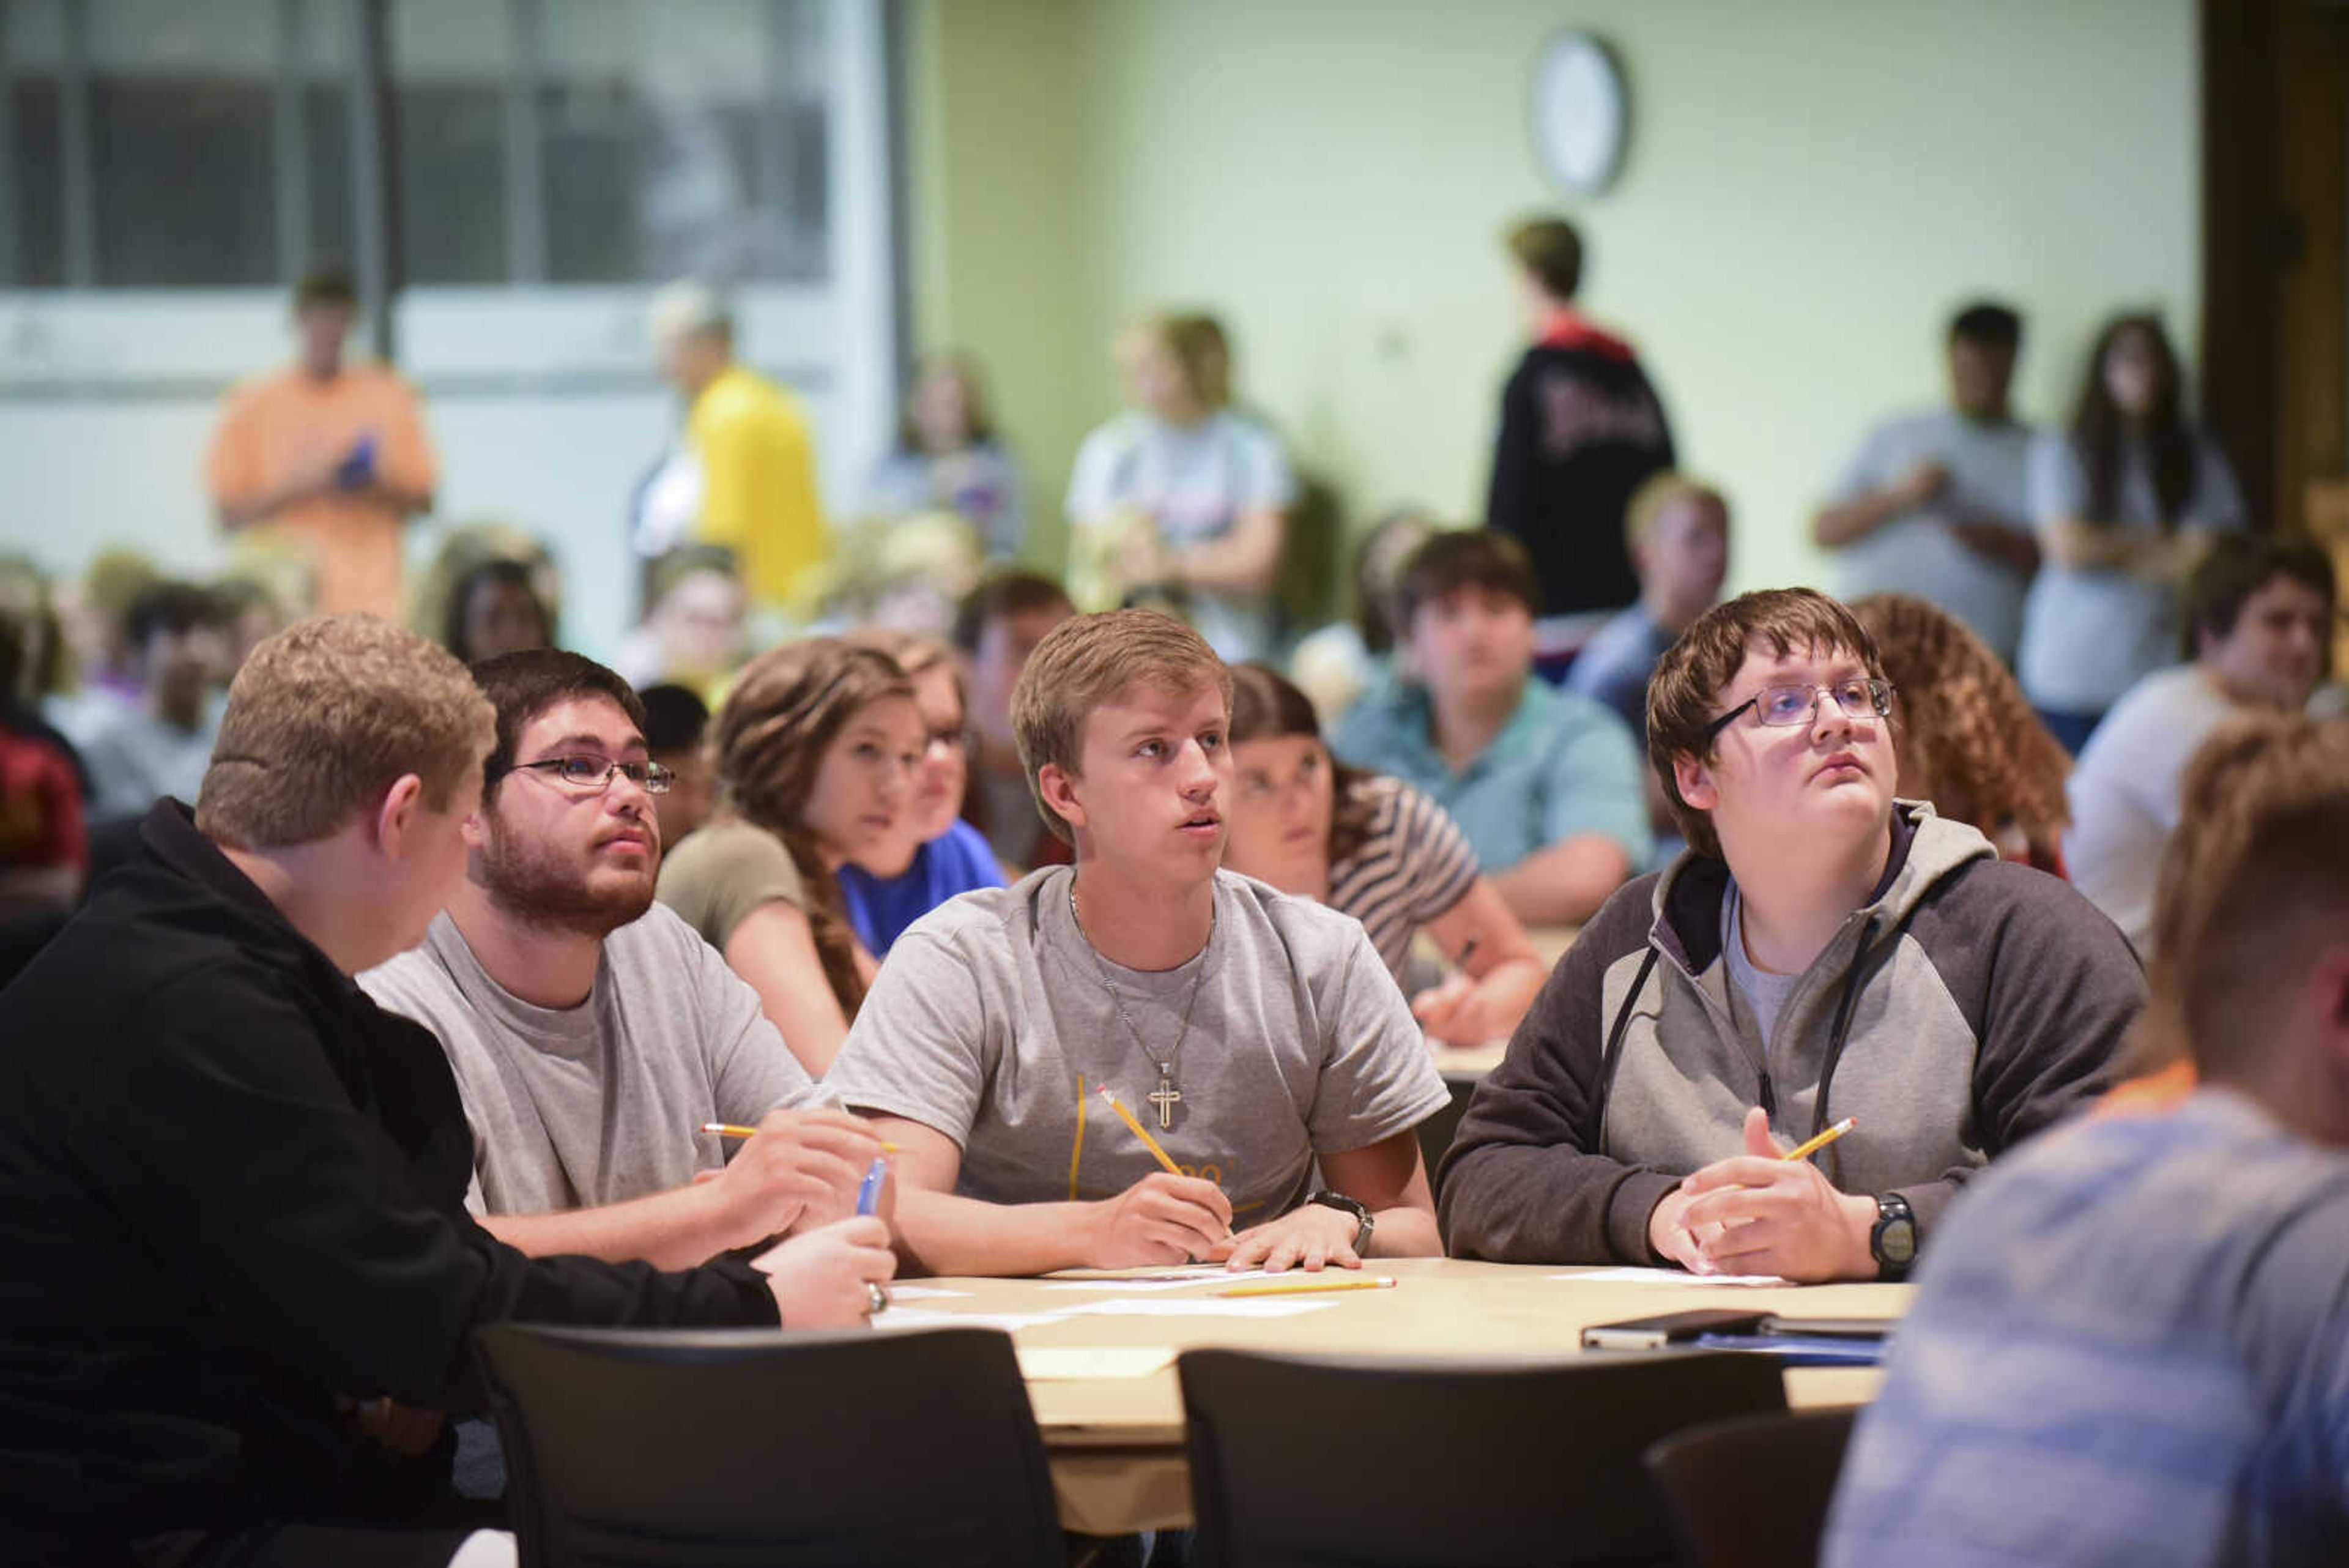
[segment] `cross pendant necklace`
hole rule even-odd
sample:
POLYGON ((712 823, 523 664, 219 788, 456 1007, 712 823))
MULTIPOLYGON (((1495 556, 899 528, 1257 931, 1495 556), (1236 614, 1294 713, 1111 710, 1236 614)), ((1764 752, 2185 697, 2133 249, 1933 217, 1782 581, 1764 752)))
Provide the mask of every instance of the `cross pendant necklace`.
POLYGON ((1135 1045, 1159 1074, 1158 1085, 1143 1097, 1156 1108, 1158 1127, 1163 1131, 1173 1129, 1174 1109, 1185 1100, 1175 1083, 1180 1051, 1187 1034, 1207 968, 1203 949, 1199 972, 1195 976, 1176 1037, 1163 1061, 1147 1044, 1132 1018, 1099 950, 1084 932, 1072 877, 1070 885, 1070 910, 1080 937, 1092 953, 1096 973, 1135 1045))

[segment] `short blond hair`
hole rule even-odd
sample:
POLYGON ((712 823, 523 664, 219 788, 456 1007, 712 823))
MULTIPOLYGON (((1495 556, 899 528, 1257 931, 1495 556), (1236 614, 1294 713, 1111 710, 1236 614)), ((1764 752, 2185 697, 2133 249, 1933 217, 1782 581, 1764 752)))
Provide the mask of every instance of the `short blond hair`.
POLYGON ((1041 767, 1052 763, 1072 776, 1080 776, 1084 722, 1092 711, 1136 686, 1182 695, 1214 688, 1229 709, 1233 692, 1232 672, 1191 626, 1163 611, 1134 608, 1075 617, 1058 625, 1040 641, 1024 668, 1012 694, 1010 714, 1016 745, 1033 797, 1048 828, 1063 842, 1073 844, 1073 830, 1044 802, 1038 781, 1041 767))
POLYGON ((1725 498, 1715 486, 1677 470, 1664 470, 1651 476, 1636 489, 1626 507, 1625 538, 1627 545, 1636 546, 1651 532, 1664 510, 1676 500, 1689 498, 1707 504, 1722 515, 1725 527, 1729 508, 1725 498))
POLYGON ((328 837, 378 801, 404 774, 418 775, 429 807, 445 811, 468 776, 477 777, 495 736, 495 711, 456 657, 417 634, 369 615, 307 618, 258 644, 234 678, 196 807, 196 826, 217 843, 254 851, 293 846, 328 837))

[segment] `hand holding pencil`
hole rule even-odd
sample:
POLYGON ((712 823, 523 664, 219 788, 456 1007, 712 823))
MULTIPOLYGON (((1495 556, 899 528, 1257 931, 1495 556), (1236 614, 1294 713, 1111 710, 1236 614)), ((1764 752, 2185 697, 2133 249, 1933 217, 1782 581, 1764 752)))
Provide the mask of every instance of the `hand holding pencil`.
POLYGON ((855 1215, 860 1185, 883 1147, 868 1122, 841 1109, 775 1110, 762 1118, 723 1168, 705 1182, 715 1227, 730 1247, 748 1246, 791 1231, 808 1230, 855 1215))
POLYGON ((1868 1241, 1878 1214, 1873 1195, 1840 1191, 1808 1157, 1850 1129, 1848 1124, 1826 1129, 1807 1144, 1782 1152, 1771 1136, 1766 1114, 1757 1107, 1748 1110, 1743 1131, 1745 1153, 1716 1161, 1689 1175, 1660 1205, 1650 1227, 1652 1241, 1659 1219, 1669 1218, 1678 1226, 1681 1247, 1665 1251, 1700 1273, 1772 1274, 1804 1282, 1875 1278, 1876 1267, 1868 1241))
POLYGON ((1112 1198, 1089 1206, 1088 1266, 1110 1268, 1223 1260, 1231 1251, 1231 1205, 1214 1182, 1185 1175, 1156 1140, 1104 1085, 1097 1091, 1161 1168, 1112 1198))

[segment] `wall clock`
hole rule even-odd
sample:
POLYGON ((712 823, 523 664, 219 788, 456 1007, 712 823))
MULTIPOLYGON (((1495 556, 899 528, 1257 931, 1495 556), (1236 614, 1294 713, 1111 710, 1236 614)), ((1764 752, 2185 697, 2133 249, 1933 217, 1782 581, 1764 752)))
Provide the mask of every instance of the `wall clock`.
POLYGON ((1533 72, 1529 123, 1537 157, 1546 173, 1569 194, 1588 198, 1605 192, 1619 174, 1628 143, 1630 101, 1620 65, 1611 49, 1592 33, 1572 29, 1553 35, 1543 46, 1533 72))

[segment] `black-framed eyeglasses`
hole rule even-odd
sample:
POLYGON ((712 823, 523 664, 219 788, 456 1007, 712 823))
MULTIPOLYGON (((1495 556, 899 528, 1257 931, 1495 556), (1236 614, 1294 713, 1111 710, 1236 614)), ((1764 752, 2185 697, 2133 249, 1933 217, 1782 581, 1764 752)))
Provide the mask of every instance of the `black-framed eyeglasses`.
POLYGON ((546 771, 568 787, 602 792, 609 788, 615 777, 624 775, 651 794, 667 794, 676 780, 675 771, 658 763, 640 760, 619 762, 587 754, 570 754, 516 764, 508 771, 546 771))
POLYGON ((1869 678, 1853 678, 1825 684, 1806 683, 1766 687, 1712 722, 1705 733, 1708 742, 1750 709, 1760 725, 1788 728, 1811 722, 1820 693, 1831 694, 1845 715, 1855 719, 1889 715, 1895 688, 1889 681, 1869 678))

